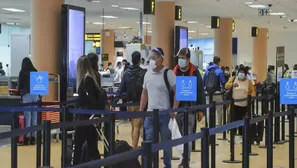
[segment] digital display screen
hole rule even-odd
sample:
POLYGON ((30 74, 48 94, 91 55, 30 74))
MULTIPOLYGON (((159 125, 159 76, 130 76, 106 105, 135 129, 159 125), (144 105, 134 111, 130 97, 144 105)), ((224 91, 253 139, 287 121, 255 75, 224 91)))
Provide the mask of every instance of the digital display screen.
POLYGON ((80 56, 84 55, 85 36, 84 32, 85 26, 85 15, 83 11, 76 10, 72 9, 69 9, 68 22, 68 51, 69 55, 68 60, 68 87, 72 87, 75 88, 76 84, 76 70, 77 62, 80 56))
POLYGON ((188 46, 188 30, 186 29, 181 28, 180 31, 180 35, 179 39, 180 41, 179 46, 180 44, 179 49, 183 48, 187 48, 188 46))

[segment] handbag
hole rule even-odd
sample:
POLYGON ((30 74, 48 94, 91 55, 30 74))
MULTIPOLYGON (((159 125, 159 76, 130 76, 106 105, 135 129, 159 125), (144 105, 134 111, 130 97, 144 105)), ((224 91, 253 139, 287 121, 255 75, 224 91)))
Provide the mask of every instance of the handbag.
MULTIPOLYGON (((233 85, 232 87, 226 90, 223 95, 223 100, 225 101, 232 100, 233 90, 233 85)), ((236 78, 235 76, 232 82, 232 84, 233 84, 236 78)))

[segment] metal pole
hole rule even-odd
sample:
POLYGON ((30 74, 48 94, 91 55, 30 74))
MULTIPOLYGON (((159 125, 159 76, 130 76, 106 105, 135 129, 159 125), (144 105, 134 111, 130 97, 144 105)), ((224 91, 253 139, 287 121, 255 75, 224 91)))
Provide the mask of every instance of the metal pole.
MULTIPOLYGON (((153 112, 153 144, 159 143, 159 111, 158 109, 154 109, 153 112)), ((154 168, 158 168, 159 166, 159 151, 158 151, 153 154, 153 166, 154 168)))
POLYGON ((44 123, 44 135, 43 142, 44 140, 43 147, 43 154, 44 152, 43 159, 43 166, 48 166, 49 168, 50 164, 50 160, 51 144, 51 121, 47 120, 45 120, 44 123))
POLYGON ((144 141, 142 142, 142 146, 144 149, 144 153, 142 155, 142 168, 152 168, 152 151, 151 153, 152 147, 152 142, 150 141, 144 141))
POLYGON ((201 154, 201 168, 209 168, 209 128, 202 128, 201 131, 203 134, 203 136, 201 140, 201 149, 202 147, 201 154))
MULTIPOLYGON (((42 135, 41 131, 42 130, 36 132, 36 166, 37 168, 41 166, 41 158, 42 154, 41 153, 42 139, 42 135)), ((41 123, 41 112, 37 112, 37 125, 40 125, 41 123)))
POLYGON ((141 39, 141 43, 142 45, 144 41, 143 36, 143 14, 144 13, 140 12, 140 16, 139 29, 139 36, 141 39))
MULTIPOLYGON (((11 168, 17 168, 18 166, 18 159, 17 155, 18 157, 17 145, 18 137, 14 137, 16 136, 12 137, 11 138, 11 168)), ((11 126, 11 130, 17 129, 18 127, 18 117, 17 112, 13 112, 13 116, 11 126)))
MULTIPOLYGON (((108 141, 109 139, 109 156, 112 156, 114 154, 115 140, 115 120, 116 116, 114 112, 112 113, 110 113, 109 129, 109 131, 110 135, 108 141)), ((109 168, 111 168, 114 166, 110 165, 109 164, 109 168)))
POLYGON ((294 135, 295 129, 294 131, 295 123, 295 109, 293 108, 290 109, 291 112, 289 120, 289 168, 294 168, 295 166, 295 142, 294 135))
MULTIPOLYGON (((224 126, 227 122, 226 119, 227 121, 227 116, 226 118, 227 114, 227 105, 224 104, 223 107, 223 124, 224 126)), ((227 136, 226 138, 227 134, 226 136, 227 132, 226 134, 227 131, 224 131, 223 134, 223 138, 218 138, 218 140, 227 140, 227 136)))
MULTIPOLYGON (((62 155, 61 168, 64 168, 69 165, 65 165, 67 164, 67 132, 66 128, 63 128, 61 129, 62 133, 62 155)), ((64 107, 66 106, 62 107, 62 122, 66 122, 66 118, 67 114, 69 111, 68 107, 64 107)))
POLYGON ((243 163, 242 164, 242 168, 249 168, 249 152, 250 154, 249 145, 250 147, 249 139, 250 133, 249 135, 250 123, 250 119, 249 117, 245 117, 244 119, 244 123, 243 140, 242 147, 243 151, 242 158, 243 163))
MULTIPOLYGON (((286 138, 284 137, 286 137, 285 134, 285 116, 282 116, 281 119, 281 140, 285 142, 286 142, 286 138)), ((284 112, 285 110, 285 105, 282 105, 281 107, 281 111, 284 112)))
MULTIPOLYGON (((187 145, 192 142, 189 142, 189 143, 185 143, 184 146, 183 158, 184 162, 183 164, 184 168, 189 168, 189 150, 188 146, 190 145, 187 145)), ((184 135, 182 136, 188 136, 189 132, 188 134, 188 126, 189 122, 187 121, 189 121, 188 117, 189 117, 187 108, 184 113, 184 120, 183 129, 184 135)))
MULTIPOLYGON (((216 136, 215 134, 211 136, 210 135, 211 149, 211 168, 215 168, 216 166, 216 136)), ((216 122, 216 102, 212 102, 213 106, 210 111, 211 116, 210 119, 210 128, 215 128, 216 122)))
POLYGON ((267 135, 268 133, 267 138, 267 168, 273 168, 273 111, 269 111, 269 115, 268 117, 266 129, 267 129, 267 135))

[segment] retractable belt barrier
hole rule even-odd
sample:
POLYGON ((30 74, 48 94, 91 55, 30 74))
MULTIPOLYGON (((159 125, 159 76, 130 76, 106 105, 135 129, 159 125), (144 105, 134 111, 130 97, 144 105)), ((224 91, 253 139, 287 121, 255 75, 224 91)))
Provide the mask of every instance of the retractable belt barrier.
MULTIPOLYGON (((289 116, 289 159, 289 168, 294 168, 295 164, 294 143, 295 124, 294 118, 296 114, 293 107, 288 111, 273 113, 273 110, 268 110, 268 102, 270 99, 265 96, 250 97, 238 100, 230 100, 222 102, 211 102, 210 104, 187 107, 167 110, 155 110, 151 112, 136 112, 118 111, 79 109, 75 109, 66 107, 58 108, 51 108, 29 107, 25 107, 15 106, 0 106, 0 111, 11 111, 15 120, 12 122, 12 131, 0 133, 0 139, 11 138, 12 145, 11 150, 11 168, 17 168, 17 137, 30 132, 43 131, 43 148, 44 153, 43 162, 43 166, 50 166, 50 129, 62 128, 62 167, 64 168, 68 166, 65 161, 67 148, 67 135, 66 128, 70 128, 95 124, 105 123, 107 128, 104 127, 108 133, 109 147, 109 152, 104 159, 73 166, 75 168, 89 168, 105 166, 111 166, 120 162, 133 159, 142 156, 142 168, 158 168, 158 151, 168 149, 178 145, 184 144, 185 160, 190 159, 187 154, 189 149, 187 144, 201 138, 201 168, 210 168, 209 157, 209 146, 211 143, 211 165, 216 162, 215 157, 215 139, 210 139, 217 134, 225 132, 239 127, 243 127, 243 141, 242 146, 243 152, 242 156, 243 168, 249 168, 249 157, 251 153, 251 143, 248 137, 252 135, 250 128, 253 124, 265 121, 267 122, 266 128, 267 136, 266 144, 267 154, 267 164, 269 168, 272 168, 273 157, 273 118, 278 117, 289 116), (210 108, 210 113, 213 117, 217 106, 231 106, 231 118, 234 113, 234 102, 246 101, 250 102, 255 100, 262 100, 263 115, 255 118, 246 117, 242 120, 236 121, 217 127, 212 126, 215 118, 211 118, 211 124, 209 128, 203 128, 201 132, 190 135, 188 135, 188 128, 184 129, 184 136, 181 138, 160 143, 158 139, 159 129, 157 125, 153 125, 153 131, 154 137, 152 141, 144 141, 139 149, 119 154, 113 155, 115 138, 115 119, 126 119, 151 117, 158 122, 159 115, 163 115, 176 112, 183 112, 185 116, 184 119, 185 125, 188 125, 188 116, 189 112, 210 108), (42 124, 23 129, 17 129, 16 123, 17 115, 17 111, 36 111, 40 112, 45 111, 62 112, 62 122, 52 124, 47 120, 42 124), (87 114, 102 115, 105 117, 99 119, 76 121, 66 121, 65 117, 67 113, 78 114, 87 114)), ((231 133, 231 141, 230 145, 231 157, 230 161, 234 161, 234 145, 234 137, 231 133)), ((248 116, 251 116, 252 107, 248 111, 248 116)), ((186 162, 184 166, 186 168, 190 167, 186 162)), ((37 158, 37 165, 42 163, 37 158)), ((114 107, 119 106, 115 104, 110 105, 114 107)), ((38 152, 37 155, 42 154, 38 152)), ((65 105, 66 102, 61 104, 65 105)), ((135 106, 136 102, 132 105, 135 106)))

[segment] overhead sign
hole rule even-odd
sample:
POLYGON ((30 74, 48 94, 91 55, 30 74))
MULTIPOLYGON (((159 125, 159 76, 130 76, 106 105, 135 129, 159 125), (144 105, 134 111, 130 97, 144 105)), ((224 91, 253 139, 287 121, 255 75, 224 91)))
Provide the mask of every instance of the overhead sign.
POLYGON ((105 54, 102 54, 102 59, 100 60, 104 61, 108 61, 109 60, 109 56, 106 52, 105 54))
POLYGON ((196 101, 197 99, 197 78, 193 76, 177 76, 176 79, 176 100, 179 101, 196 101))
POLYGON ((142 4, 144 4, 143 11, 144 9, 143 13, 146 14, 154 15, 155 13, 155 0, 143 0, 144 3, 142 4))
POLYGON ((270 15, 270 9, 258 9, 258 15, 261 16, 266 16, 270 15))
POLYGON ((276 67, 283 67, 285 63, 285 48, 284 46, 280 46, 276 48, 276 67))
POLYGON ((211 19, 211 28, 214 29, 220 28, 220 17, 216 16, 212 16, 211 19))
POLYGON ((93 46, 94 48, 101 47, 101 42, 99 41, 93 41, 93 46))
POLYGON ((175 20, 180 21, 182 20, 182 7, 180 6, 175 6, 175 20))
POLYGON ((297 104, 297 78, 284 78, 280 79, 280 103, 282 104, 286 104, 290 105, 297 104))
POLYGON ((30 72, 30 94, 35 95, 48 95, 49 91, 49 76, 48 72, 30 72))
POLYGON ((253 37, 257 37, 259 32, 258 27, 252 27, 251 30, 251 36, 253 37))
POLYGON ((101 34, 99 33, 86 33, 85 36, 85 41, 100 41, 101 39, 101 34))
POLYGON ((236 21, 232 20, 232 30, 234 33, 236 29, 235 25, 235 22, 236 21))

